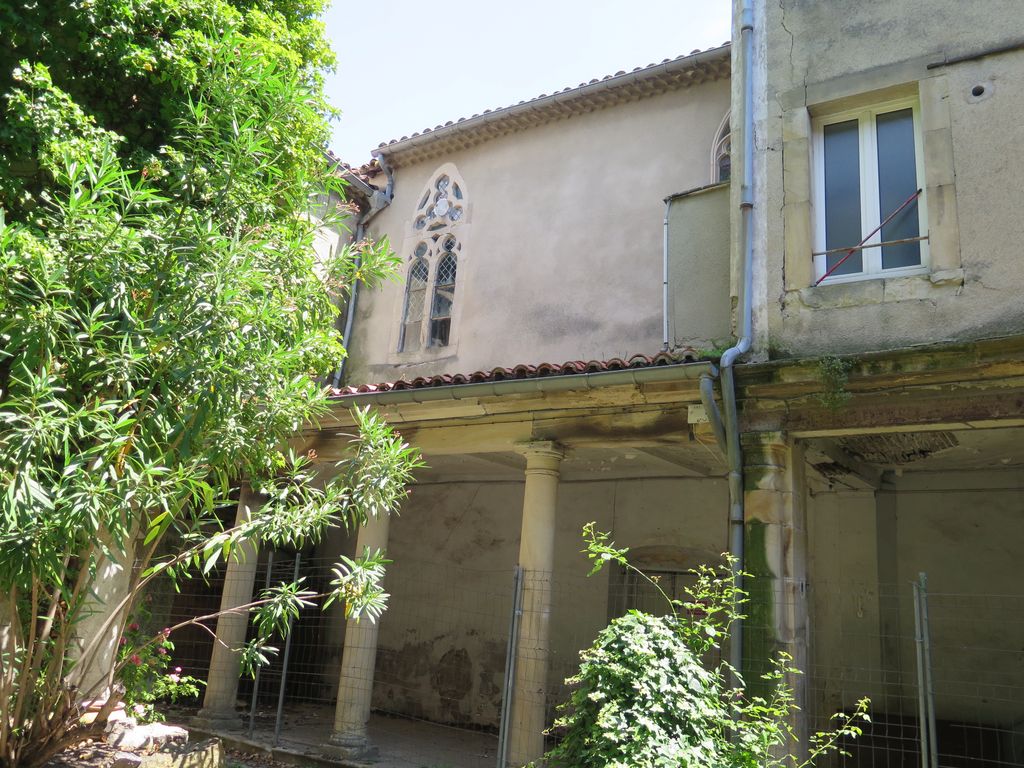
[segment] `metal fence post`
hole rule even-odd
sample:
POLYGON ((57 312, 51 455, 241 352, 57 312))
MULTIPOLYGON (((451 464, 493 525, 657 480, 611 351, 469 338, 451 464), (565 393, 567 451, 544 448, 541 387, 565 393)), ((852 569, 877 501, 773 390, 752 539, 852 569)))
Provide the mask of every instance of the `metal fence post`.
MULTIPOLYGON (((275 724, 275 729, 273 745, 278 746, 282 726, 283 708, 287 678, 288 666, 292 637, 293 621, 289 617, 287 635, 285 641, 285 647, 282 662, 282 669, 275 724)), ((293 574, 293 582, 297 582, 299 577, 300 559, 300 554, 296 551, 293 574)))
POLYGON ((506 655, 506 660, 499 727, 499 740, 497 752, 497 768, 505 768, 508 748, 508 732, 512 698, 514 691, 515 662, 518 645, 518 632, 522 609, 523 569, 518 564, 514 570, 512 608, 509 626, 509 632, 506 655))
POLYGON ((934 690, 932 674, 931 649, 928 604, 927 581, 927 574, 922 571, 919 575, 919 590, 921 621, 922 655, 924 675, 926 711, 928 722, 929 750, 930 764, 931 768, 938 768, 938 758, 934 690))
POLYGON ((925 690, 921 610, 920 585, 917 581, 912 583, 915 630, 915 650, 917 681, 918 715, 921 768, 931 768, 928 756, 929 749, 927 708, 925 690))
MULTIPOLYGON (((248 729, 248 736, 252 738, 254 731, 254 723, 257 707, 257 703, 259 690, 261 667, 257 666, 255 670, 251 698, 248 729)), ((273 550, 268 551, 266 568, 265 589, 269 589, 271 585, 272 570, 273 564, 273 550)))
POLYGON ((931 654, 927 597, 927 574, 921 571, 917 581, 912 583, 914 602, 915 636, 917 676, 918 710, 921 757, 921 768, 938 768, 937 739, 931 661, 931 654))

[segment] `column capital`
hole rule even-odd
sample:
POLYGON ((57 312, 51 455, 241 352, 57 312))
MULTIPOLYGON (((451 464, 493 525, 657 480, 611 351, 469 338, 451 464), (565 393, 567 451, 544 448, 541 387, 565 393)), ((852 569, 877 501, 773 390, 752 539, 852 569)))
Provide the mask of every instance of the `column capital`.
POLYGON ((515 450, 526 458, 526 471, 537 469, 542 470, 557 471, 565 454, 564 448, 555 441, 542 440, 516 443, 515 450))

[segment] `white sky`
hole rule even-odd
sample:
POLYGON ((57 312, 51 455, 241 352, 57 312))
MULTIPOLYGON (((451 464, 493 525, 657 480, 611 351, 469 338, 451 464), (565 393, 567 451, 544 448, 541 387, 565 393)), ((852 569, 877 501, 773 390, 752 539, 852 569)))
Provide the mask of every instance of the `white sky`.
POLYGON ((336 0, 326 16, 327 33, 338 58, 337 73, 327 81, 328 99, 344 113, 334 128, 333 150, 345 161, 357 165, 370 159, 370 151, 385 141, 490 109, 502 107, 607 75, 724 43, 730 36, 730 0, 476 0, 336 0))

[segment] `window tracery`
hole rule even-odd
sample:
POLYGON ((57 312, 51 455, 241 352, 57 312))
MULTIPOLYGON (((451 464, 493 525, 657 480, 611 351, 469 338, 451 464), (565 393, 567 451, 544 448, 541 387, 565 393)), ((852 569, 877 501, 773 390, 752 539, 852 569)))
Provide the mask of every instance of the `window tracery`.
POLYGON ((448 346, 452 340, 453 311, 455 306, 459 256, 462 249, 458 225, 464 222, 466 201, 464 185, 449 172, 440 172, 432 181, 418 200, 411 226, 414 237, 409 255, 410 263, 407 274, 406 292, 398 350, 404 352, 448 346))

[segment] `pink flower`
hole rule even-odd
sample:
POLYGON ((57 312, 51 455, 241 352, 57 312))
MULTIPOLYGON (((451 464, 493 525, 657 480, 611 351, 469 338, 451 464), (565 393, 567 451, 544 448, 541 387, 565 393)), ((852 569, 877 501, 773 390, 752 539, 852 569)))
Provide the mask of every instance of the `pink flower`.
POLYGON ((167 627, 165 627, 161 632, 160 634, 164 637, 168 637, 171 633, 171 629, 167 627))
POLYGON ((167 654, 167 650, 162 647, 157 648, 157 653, 161 655, 165 655, 167 654))
POLYGON ((175 667, 173 671, 175 674, 179 674, 182 672, 182 668, 180 667, 175 667))
POLYGON ((176 674, 170 674, 169 676, 168 674, 168 679, 173 683, 178 683, 180 680, 180 676, 176 674))
POLYGON ((140 625, 136 622, 132 622, 128 627, 129 631, 137 631, 140 629, 140 625))
POLYGON ((136 666, 140 666, 142 663, 141 657, 137 654, 133 654, 130 658, 131 663, 136 666))
POLYGON ((123 646, 127 644, 127 642, 126 638, 122 636, 120 639, 119 643, 122 647, 123 646))

